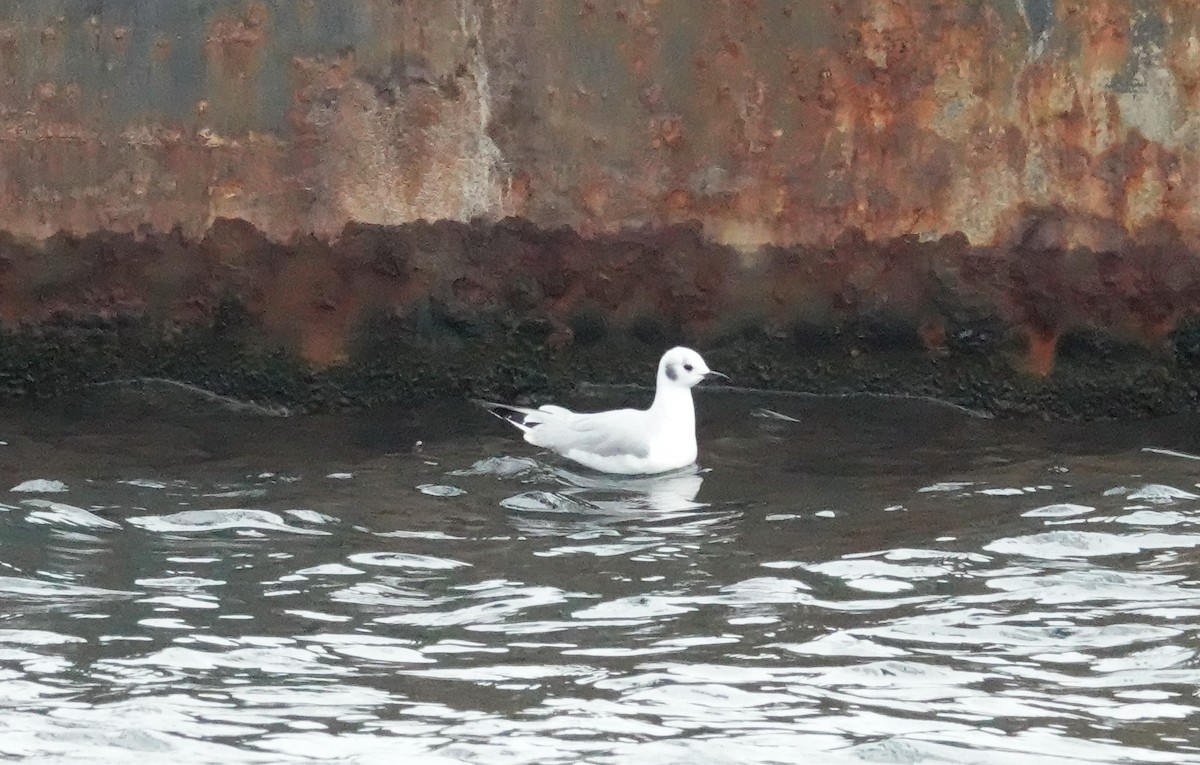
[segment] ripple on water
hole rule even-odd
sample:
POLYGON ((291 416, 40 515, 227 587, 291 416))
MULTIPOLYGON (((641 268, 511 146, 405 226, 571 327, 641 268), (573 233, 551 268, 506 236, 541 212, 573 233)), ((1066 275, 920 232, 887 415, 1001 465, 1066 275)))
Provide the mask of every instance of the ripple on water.
POLYGON ((171 484, 161 481, 150 479, 138 479, 119 480, 117 483, 138 488, 161 490, 168 488, 171 484))
POLYGON ((1160 533, 1150 532, 1124 535, 1096 532, 1063 530, 1047 532, 1020 537, 999 539, 985 546, 985 550, 1008 555, 1053 560, 1135 554, 1146 550, 1180 548, 1190 548, 1200 546, 1200 534, 1160 533))
POLYGON ((1099 659, 1091 665, 1095 671, 1107 673, 1134 670, 1155 670, 1171 668, 1191 663, 1196 655, 1196 651, 1182 646, 1160 646, 1124 656, 1099 659))
POLYGON ((317 525, 329 523, 336 523, 339 519, 334 516, 307 509, 288 509, 286 514, 302 522, 317 525))
POLYGON ((974 485, 976 482, 966 481, 954 481, 950 482, 941 482, 923 487, 917 490, 920 493, 931 493, 960 492, 974 485))
POLYGON ((1002 554, 1044 559, 1055 559, 1133 554, 1141 551, 1141 547, 1128 537, 1110 533, 1061 530, 1011 538, 999 539, 984 546, 985 550, 1002 554))
POLYGON ((776 644, 775 647, 797 654, 836 657, 871 658, 883 658, 903 656, 909 652, 904 649, 882 644, 868 638, 858 636, 845 632, 835 632, 804 643, 788 643, 776 644))
POLYGON ((277 758, 219 742, 219 737, 236 732, 255 732, 254 728, 229 725, 179 725, 175 727, 161 718, 126 717, 131 710, 120 704, 100 704, 94 709, 98 714, 81 716, 73 722, 41 714, 15 713, 8 719, 4 739, 0 744, 0 754, 24 759, 30 758, 49 763, 79 762, 80 752, 86 751, 87 762, 124 763, 139 758, 178 765, 201 765, 205 763, 275 763, 277 758), (180 727, 190 730, 190 735, 175 731, 180 727), (155 724, 163 724, 163 729, 151 729, 155 724), (211 735, 214 740, 205 740, 204 735, 211 735))
POLYGON ((19 577, 0 576, 0 596, 35 601, 56 601, 80 599, 104 599, 125 598, 139 595, 141 593, 92 587, 56 582, 49 582, 19 577))
MULTIPOLYGON (((1189 601, 1200 597, 1200 590, 1180 585, 1187 577, 1174 574, 1159 574, 1101 569, 1084 569, 1033 575, 1020 574, 994 577, 987 581, 987 587, 1005 592, 1000 598, 1030 599, 1045 605, 1058 605, 1109 601, 1134 603, 1139 606, 1149 602, 1189 601)), ((991 601, 994 597, 984 596, 975 599, 991 601)))
POLYGON ((192 576, 172 576, 170 577, 151 577, 136 579, 135 583, 142 587, 162 588, 184 590, 191 590, 223 585, 227 583, 223 580, 212 579, 192 576))
POLYGON ((880 763, 884 765, 913 765, 917 763, 938 763, 985 762, 989 765, 1029 765, 1032 761, 1042 765, 1069 765, 1109 763, 1160 763, 1164 765, 1181 765, 1185 762, 1200 762, 1195 758, 1180 760, 1149 749, 1125 746, 1108 741, 1076 741, 1066 744, 1059 728, 1022 731, 1014 735, 998 730, 981 729, 977 726, 940 725, 935 729, 924 731, 916 730, 898 734, 887 734, 884 739, 858 745, 846 750, 847 763, 880 763), (986 752, 986 759, 979 759, 976 754, 986 752))
POLYGON ((64 635, 48 631, 32 629, 0 629, 0 644, 15 644, 33 646, 61 645, 68 643, 81 643, 88 642, 84 638, 72 635, 64 635))
POLYGON ((1144 624, 1075 625, 1058 614, 1049 614, 1044 618, 1053 624, 1029 625, 1010 621, 1024 622, 1032 620, 1032 615, 1016 618, 995 616, 987 612, 968 611, 902 619, 887 625, 857 630, 853 633, 904 645, 983 646, 991 652, 1001 651, 1007 654, 1024 656, 1050 650, 1108 649, 1170 639, 1182 634, 1179 629, 1144 624))
POLYGON ((361 569, 354 568, 338 563, 329 563, 309 567, 298 570, 294 573, 304 576, 351 576, 360 575, 366 573, 361 569))
POLYGON ((10 488, 9 491, 17 493, 64 493, 68 491, 68 486, 63 482, 58 480, 42 479, 32 479, 20 483, 10 488))
POLYGON ((676 596, 646 594, 611 600, 572 612, 572 618, 592 620, 603 619, 650 621, 660 617, 673 616, 693 612, 698 607, 686 604, 686 599, 676 596))
POLYGON ((1116 522, 1129 525, 1154 526, 1169 526, 1194 524, 1199 521, 1194 517, 1178 511, 1138 510, 1115 518, 1116 522))
POLYGON ((319 653, 290 645, 294 640, 281 638, 276 645, 240 647, 227 650, 203 650, 174 645, 134 658, 102 660, 97 666, 128 667, 155 667, 203 673, 219 670, 232 670, 300 677, 314 675, 351 675, 355 670, 350 667, 333 663, 319 653))
POLYGON ((491 457, 475 462, 471 467, 450 471, 447 475, 456 476, 479 476, 488 475, 500 478, 512 478, 540 471, 542 467, 535 461, 528 458, 505 456, 491 457))
POLYGON ((235 529, 257 529, 307 535, 328 535, 326 531, 296 527, 288 524, 280 515, 269 511, 250 509, 219 509, 215 510, 191 510, 165 515, 138 516, 129 518, 129 523, 149 531, 162 533, 207 532, 235 529))
POLYGON ((383 608, 391 610, 431 607, 453 601, 450 596, 435 596, 421 589, 386 584, 381 582, 361 582, 347 588, 336 590, 329 597, 336 602, 383 608))
POLYGON ((751 717, 758 717, 762 707, 773 707, 790 710, 795 713, 798 707, 803 707, 803 701, 793 694, 781 691, 750 691, 726 684, 689 683, 685 684, 672 684, 638 690, 625 695, 622 700, 624 704, 646 716, 657 717, 674 724, 689 720, 698 722, 712 719, 715 710, 721 710, 722 715, 735 715, 751 711, 751 717))
POLYGON ((957 697, 963 687, 975 685, 996 676, 985 672, 962 670, 920 661, 903 661, 896 659, 886 659, 880 661, 837 667, 823 671, 813 677, 810 684, 820 688, 837 687, 843 689, 857 688, 870 689, 872 694, 879 698, 928 701, 932 699, 957 697))
POLYGON ((809 603, 814 600, 809 585, 799 580, 776 577, 755 577, 721 587, 720 592, 715 598, 721 602, 733 605, 757 606, 763 604, 790 604, 809 603))
POLYGON ((900 592, 913 589, 913 581, 936 579, 952 573, 949 567, 926 565, 903 565, 879 560, 863 559, 843 559, 804 566, 806 570, 843 580, 846 585, 863 591, 883 593, 900 592))
POLYGON ((517 665, 496 664, 452 669, 430 669, 408 670, 404 674, 434 679, 461 681, 476 684, 491 684, 565 677, 593 679, 602 674, 591 666, 574 664, 542 665, 525 664, 517 665))
POLYGON ((516 583, 501 582, 479 589, 455 588, 465 591, 465 595, 449 600, 450 605, 467 604, 445 611, 431 610, 380 617, 377 622, 384 624, 399 624, 430 627, 463 626, 474 628, 503 622, 512 623, 516 618, 529 612, 564 603, 576 595, 552 586, 532 586, 516 583))
POLYGON ((22 505, 36 509, 26 515, 26 519, 29 523, 100 529, 122 529, 121 524, 101 517, 90 511, 70 505, 46 500, 34 499, 21 501, 22 505))
POLYGON ((577 499, 563 494, 545 491, 531 491, 504 498, 500 503, 501 507, 509 510, 521 512, 574 514, 602 511, 595 504, 577 499))
POLYGON ((343 634, 321 633, 316 635, 300 636, 301 640, 318 644, 337 654, 369 661, 390 664, 436 663, 436 659, 426 655, 414 646, 413 642, 376 635, 362 634, 343 634))
POLYGON ((68 505, 14 493, 0 511, 0 644, 0 759, 65 762, 84 756, 103 762, 487 762, 496 765, 653 762, 977 763, 1198 763, 1200 591, 1195 572, 1198 509, 1187 470, 1152 473, 1141 454, 1085 459, 1007 441, 942 451, 916 426, 922 454, 913 459, 873 425, 863 444, 837 442, 852 459, 834 470, 805 464, 779 481, 778 461, 747 440, 706 439, 712 468, 662 477, 614 478, 516 458, 487 458, 495 442, 440 433, 438 463, 472 466, 451 475, 425 459, 359 463, 351 456, 222 458, 150 486, 59 474, 72 488, 68 505), (260 509, 207 510, 225 490, 262 496, 260 509), (259 471, 254 460, 318 480, 293 481, 259 471), (1073 485, 1047 486, 1048 464, 1068 465, 1054 474, 1073 485), (1133 474, 1139 483, 1101 495, 1133 474), (353 480, 320 480, 344 469, 353 480))
POLYGON ((360 553, 348 556, 347 560, 361 565, 394 568, 433 570, 448 570, 472 566, 471 564, 447 558, 408 553, 386 552, 360 553))
POLYGON ((1145 501, 1153 503, 1166 504, 1174 503, 1180 500, 1187 500, 1200 499, 1200 495, 1184 490, 1166 485, 1154 484, 1148 484, 1126 495, 1126 500, 1145 501))
POLYGON ((464 495, 468 492, 460 488, 448 485, 432 484, 423 484, 416 487, 421 493, 431 496, 451 498, 464 495))
POLYGON ((1035 508, 1022 514, 1026 517, 1044 517, 1053 518, 1074 517, 1092 512, 1096 509, 1091 506, 1068 503, 1058 503, 1035 508))

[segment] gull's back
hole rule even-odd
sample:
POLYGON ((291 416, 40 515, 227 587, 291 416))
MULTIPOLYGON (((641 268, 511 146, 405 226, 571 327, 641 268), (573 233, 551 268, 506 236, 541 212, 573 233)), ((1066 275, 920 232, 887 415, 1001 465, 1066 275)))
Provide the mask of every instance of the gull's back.
POLYGON ((525 440, 531 444, 548 449, 591 468, 605 472, 633 474, 661 471, 664 437, 669 440, 672 434, 664 432, 649 410, 623 409, 592 413, 575 413, 561 407, 547 405, 525 416, 525 440))

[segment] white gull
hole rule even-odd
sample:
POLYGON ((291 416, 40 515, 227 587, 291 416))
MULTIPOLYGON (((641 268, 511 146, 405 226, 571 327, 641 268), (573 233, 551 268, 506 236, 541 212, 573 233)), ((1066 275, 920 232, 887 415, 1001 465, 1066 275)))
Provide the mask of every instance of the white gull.
POLYGON ((697 455, 694 408, 691 389, 709 375, 726 376, 711 370, 697 351, 677 346, 666 352, 659 361, 654 399, 649 409, 622 409, 590 413, 577 413, 555 405, 545 405, 535 409, 483 401, 478 402, 496 415, 521 429, 528 443, 545 448, 594 470, 620 474, 655 474, 679 469, 694 462, 697 455))

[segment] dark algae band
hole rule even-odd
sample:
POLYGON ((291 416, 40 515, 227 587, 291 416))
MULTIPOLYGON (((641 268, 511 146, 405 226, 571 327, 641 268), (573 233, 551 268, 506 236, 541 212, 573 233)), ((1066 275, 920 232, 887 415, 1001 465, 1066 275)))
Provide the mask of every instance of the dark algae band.
POLYGON ((1183 257, 1154 273, 1144 272, 1145 258, 1081 250, 1030 252, 970 247, 959 237, 874 243, 850 235, 826 247, 766 248, 750 259, 686 226, 584 238, 569 229, 543 230, 524 221, 416 223, 393 227, 351 224, 332 242, 312 237, 277 243, 244 221, 219 219, 200 240, 175 232, 61 234, 39 243, 0 237, 0 395, 7 400, 49 398, 107 381, 161 377, 254 402, 307 412, 449 396, 537 397, 567 392, 577 381, 625 383, 645 375, 665 348, 684 342, 699 349, 740 386, 821 393, 867 392, 927 396, 998 414, 1029 413, 1058 418, 1143 417, 1195 410, 1200 399, 1200 266, 1183 257))

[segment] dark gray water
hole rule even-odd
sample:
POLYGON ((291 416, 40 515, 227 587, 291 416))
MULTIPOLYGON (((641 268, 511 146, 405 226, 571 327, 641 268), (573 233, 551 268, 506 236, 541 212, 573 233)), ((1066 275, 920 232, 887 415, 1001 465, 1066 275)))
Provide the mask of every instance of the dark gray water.
POLYGON ((418 411, 321 418, 267 418, 173 395, 114 391, 72 404, 0 413, 0 760, 167 763, 320 762, 373 763, 1200 763, 1200 487, 1200 461, 1158 450, 1200 454, 1200 430, 1193 420, 1075 426, 990 421, 919 401, 810 399, 701 391, 700 469, 653 479, 621 480, 575 470, 524 445, 504 424, 456 401, 418 411))

